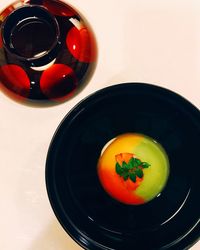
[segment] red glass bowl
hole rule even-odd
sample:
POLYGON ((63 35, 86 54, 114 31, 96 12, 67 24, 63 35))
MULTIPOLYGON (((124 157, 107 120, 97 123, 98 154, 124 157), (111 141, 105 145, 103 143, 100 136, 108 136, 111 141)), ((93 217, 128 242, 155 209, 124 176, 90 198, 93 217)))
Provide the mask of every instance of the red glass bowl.
POLYGON ((94 69, 97 58, 96 42, 93 33, 91 29, 82 16, 74 9, 61 1, 55 0, 21 0, 12 4, 0 13, 1 18, 0 23, 1 34, 0 39, 0 74, 1 90, 14 99, 21 102, 44 103, 44 101, 50 103, 59 103, 67 100, 70 98, 87 83, 94 69))

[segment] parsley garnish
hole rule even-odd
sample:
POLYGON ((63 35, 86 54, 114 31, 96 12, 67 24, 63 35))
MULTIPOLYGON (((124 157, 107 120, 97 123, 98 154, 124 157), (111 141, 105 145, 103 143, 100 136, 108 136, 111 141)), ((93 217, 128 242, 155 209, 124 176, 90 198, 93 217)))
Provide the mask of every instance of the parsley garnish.
POLYGON ((116 173, 122 177, 125 181, 129 179, 134 182, 136 182, 136 177, 142 178, 144 174, 143 171, 144 168, 148 168, 150 165, 150 164, 146 162, 142 162, 140 159, 133 157, 128 161, 130 162, 126 163, 127 162, 123 161, 122 164, 121 166, 117 161, 116 165, 115 170, 116 168, 116 173))

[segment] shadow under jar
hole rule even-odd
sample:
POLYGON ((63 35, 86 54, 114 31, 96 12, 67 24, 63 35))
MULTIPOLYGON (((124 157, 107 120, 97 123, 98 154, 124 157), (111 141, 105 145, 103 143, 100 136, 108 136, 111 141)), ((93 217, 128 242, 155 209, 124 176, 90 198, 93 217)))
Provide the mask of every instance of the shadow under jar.
POLYGON ((59 1, 47 1, 31 1, 24 3, 24 1, 20 1, 21 6, 15 9, 13 4, 1 13, 3 21, 1 25, 0 62, 0 72, 1 90, 17 101, 37 103, 60 103, 74 96, 78 89, 81 90, 90 77, 95 65, 97 55, 95 39, 90 29, 76 11, 69 6, 59 1))

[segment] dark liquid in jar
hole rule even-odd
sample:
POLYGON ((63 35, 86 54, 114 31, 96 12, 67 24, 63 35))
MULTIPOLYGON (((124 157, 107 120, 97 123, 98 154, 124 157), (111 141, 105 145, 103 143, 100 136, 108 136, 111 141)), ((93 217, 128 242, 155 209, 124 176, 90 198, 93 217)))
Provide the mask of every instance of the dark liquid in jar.
POLYGON ((54 41, 56 35, 54 29, 52 29, 49 23, 44 20, 34 17, 30 17, 18 23, 13 30, 11 35, 10 42, 11 47, 13 47, 18 55, 28 58, 33 57, 37 57, 42 55, 50 49, 54 41))
MULTIPOLYGON (((39 106, 56 104, 67 100, 71 98, 88 83, 96 65, 97 54, 96 51, 96 42, 90 29, 77 12, 67 5, 60 1, 33 1, 28 2, 33 8, 38 7, 44 7, 45 11, 44 16, 41 15, 41 11, 33 9, 37 13, 29 11, 30 16, 24 12, 25 17, 15 20, 11 19, 11 25, 14 25, 6 32, 7 38, 6 43, 11 53, 4 49, 3 43, 0 36, 0 81, 1 83, 0 88, 6 95, 19 102, 30 105, 39 106), (55 23, 52 18, 55 18, 55 23)), ((7 9, 0 14, 3 21, 11 15, 13 10, 18 11, 14 5, 10 5, 7 9)), ((22 5, 21 0, 17 2, 22 5)))

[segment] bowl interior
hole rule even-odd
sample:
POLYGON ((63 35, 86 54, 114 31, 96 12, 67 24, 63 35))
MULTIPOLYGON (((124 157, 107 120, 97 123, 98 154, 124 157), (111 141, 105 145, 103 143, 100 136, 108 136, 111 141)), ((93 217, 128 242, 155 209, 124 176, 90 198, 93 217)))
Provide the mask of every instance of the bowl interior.
MULTIPOLYGON (((59 220, 67 232, 84 247, 90 249, 107 249, 106 247, 113 249, 128 249, 132 246, 151 249, 166 249, 171 246, 191 244, 186 239, 198 226, 200 206, 197 198, 200 191, 199 179, 200 171, 199 155, 200 141, 200 114, 198 110, 183 98, 170 91, 152 85, 136 84, 122 84, 110 87, 97 92, 77 105, 64 119, 53 138, 48 154, 46 172, 47 189, 52 206, 59 220), (170 175, 166 186, 160 196, 143 205, 137 206, 125 205, 120 203, 108 196, 101 186, 97 174, 97 163, 102 149, 107 142, 119 135, 128 132, 144 134, 153 138, 162 145, 168 154, 170 165, 170 175), (84 240, 80 240, 81 236, 84 240)), ((193 235, 192 241, 196 238, 199 231, 193 235)))

